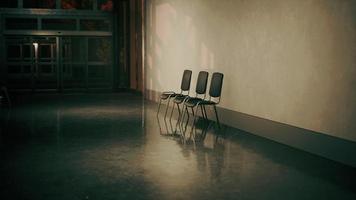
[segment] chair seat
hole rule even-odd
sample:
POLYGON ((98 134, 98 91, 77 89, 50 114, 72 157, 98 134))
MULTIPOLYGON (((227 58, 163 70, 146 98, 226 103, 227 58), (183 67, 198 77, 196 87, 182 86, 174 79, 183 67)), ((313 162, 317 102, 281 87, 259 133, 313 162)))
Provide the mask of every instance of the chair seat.
POLYGON ((170 96, 171 98, 177 96, 178 95, 174 92, 164 92, 162 93, 160 98, 163 99, 168 99, 170 96))
POLYGON ((218 103, 215 103, 217 102, 204 100, 199 103, 202 105, 214 105, 218 103))
POLYGON ((189 107, 193 107, 197 105, 198 103, 203 101, 203 99, 195 97, 193 98, 189 98, 185 103, 185 105, 189 107))
POLYGON ((179 104, 183 102, 188 96, 189 95, 177 94, 174 99, 173 102, 179 104))

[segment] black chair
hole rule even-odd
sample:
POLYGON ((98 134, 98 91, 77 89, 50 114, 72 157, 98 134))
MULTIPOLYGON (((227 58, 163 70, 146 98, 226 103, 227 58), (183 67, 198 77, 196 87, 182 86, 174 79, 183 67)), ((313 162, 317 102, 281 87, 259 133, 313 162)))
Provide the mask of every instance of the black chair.
MULTIPOLYGON (((196 96, 194 97, 188 97, 183 100, 185 108, 184 106, 183 111, 184 111, 182 119, 183 122, 186 113, 188 114, 188 118, 189 120, 189 116, 188 107, 190 107, 192 110, 193 117, 197 111, 194 113, 193 107, 195 106, 190 106, 190 105, 194 104, 194 105, 200 102, 206 98, 206 94, 207 82, 209 74, 208 72, 204 71, 200 71, 198 77, 196 87, 195 93, 196 91, 196 96)), ((206 116, 206 115, 205 111, 202 106, 201 108, 202 114, 205 118, 206 116)), ((176 101, 176 97, 174 100, 176 101)))
MULTIPOLYGON (((171 98, 179 96, 188 96, 189 94, 191 79, 192 71, 190 70, 184 70, 184 71, 181 83, 181 89, 180 93, 176 93, 172 91, 168 91, 164 92, 161 94, 157 112, 157 116, 158 116, 162 100, 168 100, 164 118, 165 117, 166 117, 170 101, 171 98), (186 95, 183 93, 186 92, 186 95)), ((172 109, 173 111, 173 108, 172 109)))
MULTIPOLYGON (((207 81, 209 73, 205 71, 200 71, 202 72, 199 72, 197 81, 196 86, 196 97, 200 94, 205 94, 207 81), (205 85, 205 89, 204 87, 205 85)), ((189 97, 189 93, 188 95, 184 95, 180 94, 181 95, 176 95, 173 100, 174 105, 173 106, 170 117, 171 120, 172 116, 172 115, 174 111, 174 106, 177 105, 178 111, 179 112, 178 121, 180 120, 181 115, 181 111, 179 105, 183 103, 187 99, 192 97, 189 97)))
POLYGON ((216 107, 216 105, 220 103, 221 97, 222 88, 224 75, 221 73, 217 72, 213 73, 211 80, 209 92, 209 98, 208 100, 204 100, 198 103, 204 107, 204 111, 205 110, 205 106, 213 106, 218 126, 219 126, 220 129, 220 124, 218 115, 216 107))

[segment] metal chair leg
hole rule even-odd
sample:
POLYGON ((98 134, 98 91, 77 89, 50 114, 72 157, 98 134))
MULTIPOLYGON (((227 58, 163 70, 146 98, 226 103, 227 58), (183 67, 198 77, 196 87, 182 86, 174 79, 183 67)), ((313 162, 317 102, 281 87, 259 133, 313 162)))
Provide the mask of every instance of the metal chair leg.
POLYGON ((188 123, 189 121, 190 116, 189 118, 189 112, 187 106, 183 105, 184 108, 182 109, 184 110, 183 113, 181 124, 183 125, 184 120, 185 118, 185 114, 187 114, 187 118, 188 116, 187 121, 188 123))
POLYGON ((194 110, 192 106, 191 109, 193 116, 195 116, 194 110))
POLYGON ((177 104, 178 114, 178 121, 179 121, 181 116, 181 112, 180 109, 179 104, 177 104))
POLYGON ((165 119, 168 111, 170 100, 170 96, 168 99, 168 103, 167 104, 165 113, 164 117, 165 119))
POLYGON ((183 105, 184 108, 182 109, 184 110, 183 113, 184 111, 182 118, 181 124, 183 132, 185 132, 187 129, 188 124, 189 120, 189 113, 188 109, 186 105, 183 105), (187 121, 185 124, 184 130, 183 131, 183 126, 185 115, 186 112, 188 116, 187 121))
POLYGON ((186 111, 185 105, 183 105, 182 108, 182 114, 181 123, 182 125, 185 117, 186 111))
MULTIPOLYGON (((197 114, 198 112, 199 104, 198 104, 194 107, 196 107, 196 112, 195 110, 196 115, 194 117, 193 123, 193 127, 195 127, 196 123, 197 114)), ((193 106, 192 109, 193 111, 193 106)))
POLYGON ((207 119, 207 118, 203 109, 203 105, 200 105, 200 109, 202 114, 202 116, 206 121, 207 119))
POLYGON ((185 106, 187 115, 187 120, 189 123, 190 114, 189 116, 189 111, 187 107, 188 106, 185 106))
POLYGON ((181 113, 180 108, 178 103, 177 105, 178 113, 178 117, 175 128, 175 134, 177 131, 177 129, 180 123, 181 113))
POLYGON ((161 105, 162 99, 160 99, 157 111, 157 116, 158 116, 161 105))
POLYGON ((202 105, 206 118, 208 121, 208 116, 206 110, 205 105, 202 105))
POLYGON ((179 104, 177 104, 178 114, 177 125, 179 123, 180 124, 181 123, 183 112, 182 114, 183 110, 181 111, 179 104))
POLYGON ((160 122, 159 118, 157 116, 158 127, 159 125, 160 134, 163 135, 163 133, 160 122))
POLYGON ((170 116, 170 122, 174 111, 175 103, 173 101, 173 105, 170 116))

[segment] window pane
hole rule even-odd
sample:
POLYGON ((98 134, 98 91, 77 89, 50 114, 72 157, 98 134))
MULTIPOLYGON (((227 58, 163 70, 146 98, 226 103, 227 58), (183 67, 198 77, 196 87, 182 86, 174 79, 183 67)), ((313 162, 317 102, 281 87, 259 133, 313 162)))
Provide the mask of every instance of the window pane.
POLYGON ((64 65, 63 66, 63 87, 66 88, 80 88, 85 87, 86 81, 86 65, 66 64, 64 65))
POLYGON ((0 7, 5 8, 16 8, 17 6, 17 0, 1 0, 0 3, 0 7))
POLYGON ((34 46, 30 44, 26 45, 23 45, 22 47, 23 55, 24 59, 31 59, 29 58, 34 57, 34 46), (31 54, 31 47, 32 49, 32 57, 31 54))
POLYGON ((42 73, 53 73, 53 66, 49 64, 43 64, 39 66, 41 74, 42 73))
POLYGON ((13 73, 13 74, 17 73, 21 73, 21 65, 9 65, 8 68, 8 73, 13 73))
POLYGON ((98 10, 106 11, 110 11, 109 12, 113 10, 113 1, 111 0, 98 0, 98 10))
POLYGON ((88 59, 89 61, 104 62, 111 62, 111 40, 108 38, 92 38, 88 39, 88 59))
POLYGON ((21 57, 21 49, 20 45, 8 45, 7 48, 7 58, 10 59, 17 59, 15 58, 20 59, 21 57))
POLYGON ((62 53, 63 60, 66 62, 80 62, 85 61, 85 55, 86 51, 84 49, 86 40, 84 39, 86 38, 75 37, 71 37, 73 38, 63 38, 62 53))
POLYGON ((56 0, 23 0, 23 7, 26 8, 43 8, 52 9, 56 8, 56 4, 55 6, 56 0))
POLYGON ((61 0, 61 8, 64 9, 81 9, 92 10, 93 8, 93 0, 61 0))
POLYGON ((39 48, 39 54, 40 58, 51 58, 51 52, 52 54, 51 49, 51 45, 40 45, 39 48))
POLYGON ((19 30, 36 30, 37 28, 37 19, 25 18, 7 18, 5 23, 6 29, 19 30))
POLYGON ((45 30, 76 30, 76 20, 72 19, 43 19, 42 22, 42 29, 45 30))
POLYGON ((106 78, 107 66, 105 65, 89 65, 88 68, 88 77, 92 79, 102 79, 106 78))
POLYGON ((31 65, 24 65, 23 68, 23 72, 26 73, 31 73, 31 65))
POLYGON ((109 23, 110 24, 108 20, 80 20, 80 30, 91 31, 109 31, 110 29, 109 23))

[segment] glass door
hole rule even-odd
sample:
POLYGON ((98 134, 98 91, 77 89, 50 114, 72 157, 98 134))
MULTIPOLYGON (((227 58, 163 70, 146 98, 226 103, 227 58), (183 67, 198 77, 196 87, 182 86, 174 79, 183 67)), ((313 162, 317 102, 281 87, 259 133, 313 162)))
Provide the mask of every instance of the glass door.
POLYGON ((109 89, 113 87, 113 65, 112 52, 113 50, 111 37, 77 36, 66 36, 62 37, 50 36, 15 36, 6 38, 6 71, 7 83, 10 89, 43 90, 91 89, 109 89))
POLYGON ((68 36, 66 37, 61 37, 60 40, 61 52, 60 52, 62 71, 62 76, 61 84, 64 90, 69 89, 83 89, 106 88, 112 88, 112 42, 111 37, 68 36))
POLYGON ((87 66, 86 43, 86 37, 60 37, 61 43, 61 53, 62 75, 62 85, 63 89, 83 89, 87 88, 87 69, 86 64, 87 66))
POLYGON ((93 88, 107 88, 112 86, 112 41, 110 37, 88 37, 87 39, 88 45, 87 49, 88 61, 88 87, 93 88))
POLYGON ((7 84, 9 88, 14 89, 33 89, 33 76, 34 76, 33 72, 34 68, 33 69, 34 55, 34 48, 32 44, 32 39, 29 37, 23 37, 21 38, 13 37, 6 38, 5 51, 5 71, 7 80, 7 84))
POLYGON ((50 89, 58 89, 57 56, 57 37, 10 37, 6 38, 6 59, 5 66, 6 64, 7 82, 9 88, 14 89, 39 90, 50 89))
POLYGON ((33 61, 34 61, 33 65, 34 65, 33 69, 34 81, 34 88, 38 90, 49 89, 58 89, 58 80, 59 76, 58 72, 57 53, 57 37, 35 37, 32 42, 34 49, 34 57, 33 61))

